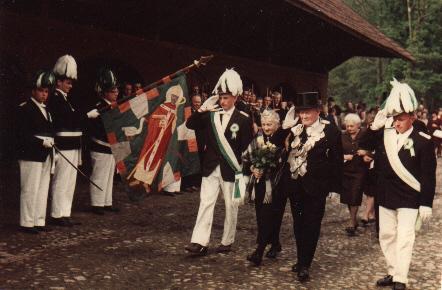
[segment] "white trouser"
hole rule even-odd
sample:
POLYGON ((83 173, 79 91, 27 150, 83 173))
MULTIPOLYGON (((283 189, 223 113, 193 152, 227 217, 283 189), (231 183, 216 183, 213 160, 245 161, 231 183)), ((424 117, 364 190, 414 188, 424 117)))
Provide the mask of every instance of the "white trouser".
POLYGON ((236 230, 238 208, 239 207, 232 202, 232 192, 234 183, 225 181, 222 178, 220 170, 220 166, 217 166, 213 172, 207 177, 203 177, 202 180, 200 198, 200 204, 197 218, 191 240, 192 243, 197 243, 203 246, 207 246, 209 243, 213 219, 214 209, 220 189, 223 193, 225 204, 225 214, 224 229, 221 244, 226 245, 231 245, 234 241, 236 230))
POLYGON ((111 206, 112 204, 113 181, 115 169, 115 160, 112 154, 109 154, 91 151, 91 157, 92 173, 90 179, 100 187, 104 190, 102 191, 100 190, 92 184, 90 184, 91 204, 93 206, 111 206))
POLYGON ((20 186, 21 190, 20 201, 20 225, 24 227, 45 226, 46 213, 48 192, 49 188, 51 163, 51 158, 49 154, 45 162, 39 162, 19 160, 20 174, 20 186))
MULTIPOLYGON (((53 178, 51 190, 52 194, 52 208, 51 215, 53 218, 70 217, 72 204, 76 183, 77 171, 62 157, 58 155, 55 165, 55 170, 53 178)), ((79 163, 80 149, 74 150, 59 150, 63 155, 70 160, 72 164, 76 165, 79 163)))
POLYGON ((171 192, 178 192, 180 191, 181 183, 181 178, 177 181, 172 182, 174 183, 168 184, 168 185, 164 187, 164 191, 171 192))
POLYGON ((415 225, 418 213, 418 209, 404 208, 400 208, 396 210, 392 210, 379 206, 379 225, 380 229, 379 234, 380 245, 387 262, 388 274, 393 276, 393 281, 407 284, 409 267, 411 262, 412 253, 415 237, 415 225))

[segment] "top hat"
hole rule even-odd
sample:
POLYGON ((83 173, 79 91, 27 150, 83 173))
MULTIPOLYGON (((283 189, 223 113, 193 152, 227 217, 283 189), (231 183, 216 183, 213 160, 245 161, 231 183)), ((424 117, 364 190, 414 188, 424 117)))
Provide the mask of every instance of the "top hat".
POLYGON ((315 108, 319 108, 320 106, 320 102, 319 93, 317 92, 305 92, 301 93, 297 93, 295 97, 295 104, 296 110, 310 109, 315 108))

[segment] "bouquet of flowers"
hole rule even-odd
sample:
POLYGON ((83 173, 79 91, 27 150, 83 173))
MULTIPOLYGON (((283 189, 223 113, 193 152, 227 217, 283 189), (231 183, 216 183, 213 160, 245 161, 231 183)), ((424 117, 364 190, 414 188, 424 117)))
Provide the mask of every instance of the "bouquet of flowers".
MULTIPOLYGON (((256 147, 251 150, 250 155, 250 161, 252 169, 257 169, 264 173, 264 174, 269 173, 271 169, 276 168, 277 164, 277 157, 276 155, 277 151, 277 147, 269 141, 265 142, 263 136, 258 136, 256 142, 256 147)), ((259 179, 256 181, 259 182, 259 179)))

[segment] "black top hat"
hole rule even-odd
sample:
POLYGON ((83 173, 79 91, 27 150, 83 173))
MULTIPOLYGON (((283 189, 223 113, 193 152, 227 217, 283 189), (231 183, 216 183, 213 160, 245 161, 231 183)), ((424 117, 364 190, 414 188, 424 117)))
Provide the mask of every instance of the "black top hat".
POLYGON ((308 109, 315 108, 319 108, 320 106, 320 102, 319 93, 317 92, 306 92, 302 93, 297 93, 295 98, 295 102, 296 110, 308 109))

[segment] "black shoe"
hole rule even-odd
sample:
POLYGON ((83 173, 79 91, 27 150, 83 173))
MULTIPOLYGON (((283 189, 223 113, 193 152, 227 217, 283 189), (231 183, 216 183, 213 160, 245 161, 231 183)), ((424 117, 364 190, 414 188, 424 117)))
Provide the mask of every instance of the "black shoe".
POLYGON ((98 206, 92 206, 91 208, 91 212, 97 215, 103 215, 105 214, 104 209, 104 207, 98 206))
POLYGON ((384 287, 389 286, 393 286, 394 282, 393 284, 393 276, 389 275, 386 276, 381 279, 380 279, 376 282, 376 286, 384 287))
POLYGON ((69 224, 71 225, 69 226, 80 225, 83 223, 74 220, 70 217, 63 217, 64 220, 65 218, 66 223, 69 224))
POLYGON ((296 265, 295 263, 292 267, 292 272, 298 273, 297 272, 299 271, 299 267, 297 262, 296 265))
POLYGON ((34 228, 38 230, 40 232, 51 232, 52 230, 53 229, 43 226, 35 226, 34 228))
POLYGON ((405 290, 406 288, 406 284, 398 282, 394 282, 393 288, 391 289, 396 290, 405 290))
POLYGON ((196 255, 203 256, 207 254, 208 248, 208 247, 203 246, 197 243, 192 243, 185 247, 185 250, 191 253, 196 255))
POLYGON ((253 253, 247 256, 247 260, 251 262, 256 266, 259 267, 262 261, 262 253, 261 255, 255 250, 253 253))
POLYGON ((104 206, 104 211, 112 212, 116 213, 120 212, 120 209, 116 207, 112 206, 104 206))
POLYGON ((175 191, 177 192, 173 192, 173 194, 177 195, 181 195, 185 193, 182 191, 175 191))
POLYGON ((70 221, 65 219, 67 218, 62 217, 60 218, 51 218, 50 223, 51 224, 57 226, 68 227, 72 227, 73 225, 69 222, 70 221))
POLYGON ((360 220, 362 224, 362 227, 367 227, 369 224, 369 220, 363 219, 360 220))
POLYGON ((297 276, 298 277, 298 281, 302 283, 307 281, 308 279, 309 281, 309 269, 306 267, 302 267, 302 265, 299 269, 297 276))
POLYGON ((166 196, 175 197, 175 193, 173 192, 165 191, 161 191, 161 194, 166 196))
POLYGON ((34 227, 28 227, 20 226, 20 231, 24 233, 31 234, 39 234, 39 231, 34 227))
POLYGON ((266 252, 266 257, 271 259, 275 259, 277 256, 279 252, 281 252, 282 249, 281 244, 279 244, 275 246, 273 244, 267 253, 266 252))
POLYGON ((226 245, 228 246, 220 244, 215 250, 217 253, 227 253, 231 251, 231 245, 226 245))
POLYGON ((357 236, 357 226, 355 227, 349 227, 345 228, 345 230, 347 234, 347 236, 352 237, 357 236))

